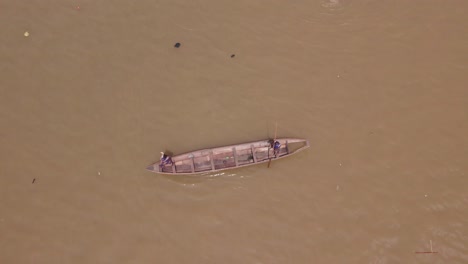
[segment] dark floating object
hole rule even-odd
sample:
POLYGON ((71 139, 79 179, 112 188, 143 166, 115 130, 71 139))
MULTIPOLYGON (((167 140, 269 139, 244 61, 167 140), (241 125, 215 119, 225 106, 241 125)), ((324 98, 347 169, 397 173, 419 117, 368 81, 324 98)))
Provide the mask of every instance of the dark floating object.
POLYGON ((36 179, 34 178, 32 182, 34 184, 36 179))
POLYGON ((177 42, 174 46, 175 48, 179 48, 181 45, 181 44, 177 42))
POLYGON ((235 56, 235 54, 233 54, 229 57, 234 58, 235 56))

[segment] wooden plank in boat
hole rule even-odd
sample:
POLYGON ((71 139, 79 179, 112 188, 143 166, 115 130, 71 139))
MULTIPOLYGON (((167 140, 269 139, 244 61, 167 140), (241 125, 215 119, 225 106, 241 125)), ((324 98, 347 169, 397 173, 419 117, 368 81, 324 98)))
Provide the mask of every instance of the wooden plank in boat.
POLYGON ((238 159, 236 149, 235 147, 231 148, 233 149, 233 156, 234 154, 235 164, 237 168, 239 166, 238 161, 238 159))
POLYGON ((192 161, 190 165, 191 165, 191 168, 193 174, 195 171, 195 162, 193 157, 192 156, 191 161, 192 161))
POLYGON ((213 157, 213 152, 211 151, 209 155, 210 161, 211 161, 211 165, 213 172, 215 169, 215 167, 213 157))
POLYGON ((252 143, 251 148, 254 161, 254 163, 257 163, 257 159, 254 146, 252 143))

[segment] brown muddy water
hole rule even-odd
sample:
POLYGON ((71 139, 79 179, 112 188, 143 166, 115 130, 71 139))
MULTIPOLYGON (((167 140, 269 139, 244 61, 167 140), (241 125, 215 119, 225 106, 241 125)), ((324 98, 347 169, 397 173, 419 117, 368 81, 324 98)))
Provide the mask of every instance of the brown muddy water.
POLYGON ((89 1, 0 1, 0 263, 391 263, 468 263, 468 15, 468 1, 379 1, 375 0, 293 1, 149 1, 89 1), (312 145, 306 152, 272 163, 271 168, 261 165, 214 174, 170 177, 147 172, 145 167, 159 158, 159 151, 168 150, 177 154, 198 149, 272 138, 276 121, 278 125, 278 136, 308 138, 312 145), (435 254, 415 254, 419 251, 430 251, 431 242, 435 254))

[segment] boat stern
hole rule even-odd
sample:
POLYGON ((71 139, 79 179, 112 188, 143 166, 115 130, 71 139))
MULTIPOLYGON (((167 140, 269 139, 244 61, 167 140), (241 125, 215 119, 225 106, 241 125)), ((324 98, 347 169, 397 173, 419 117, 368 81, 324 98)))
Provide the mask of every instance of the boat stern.
POLYGON ((151 166, 150 164, 147 168, 146 166, 146 170, 153 172, 155 171, 155 167, 153 163, 151 166))

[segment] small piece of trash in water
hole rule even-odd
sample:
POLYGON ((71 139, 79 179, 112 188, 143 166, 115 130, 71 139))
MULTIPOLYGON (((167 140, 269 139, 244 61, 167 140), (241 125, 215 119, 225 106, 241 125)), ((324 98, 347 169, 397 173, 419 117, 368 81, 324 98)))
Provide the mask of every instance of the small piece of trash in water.
POLYGON ((342 166, 341 162, 340 164, 339 162, 339 166, 342 166))
POLYGON ((34 184, 36 179, 34 178, 32 182, 34 184))
POLYGON ((427 193, 426 195, 425 193, 425 197, 428 197, 427 193))
POLYGON ((340 188, 339 185, 337 185, 336 188, 337 192, 340 188))
POLYGON ((180 43, 176 43, 174 46, 176 48, 178 48, 182 45, 180 43))
POLYGON ((438 253, 437 251, 433 251, 432 240, 430 240, 430 251, 417 251, 414 253, 424 253, 422 254, 429 253, 438 253))
POLYGON ((100 172, 98 172, 98 175, 100 175, 100 172))
POLYGON ((234 58, 235 56, 235 54, 233 54, 229 57, 234 58))
POLYGON ((340 78, 340 75, 337 75, 338 78, 340 78))
POLYGON ((27 30, 24 34, 25 37, 28 37, 30 35, 28 31, 27 30))

